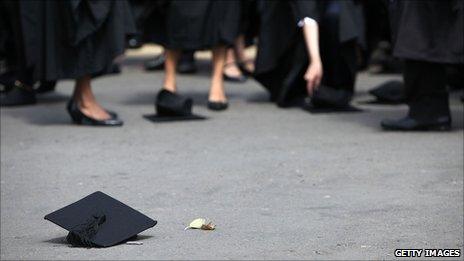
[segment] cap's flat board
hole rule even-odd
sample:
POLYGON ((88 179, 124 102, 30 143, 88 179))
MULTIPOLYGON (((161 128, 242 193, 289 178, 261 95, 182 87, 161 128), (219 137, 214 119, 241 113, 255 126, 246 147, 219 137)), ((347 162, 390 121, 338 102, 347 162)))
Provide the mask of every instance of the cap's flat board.
POLYGON ((350 106, 340 107, 312 107, 308 106, 304 107, 304 110, 308 111, 311 113, 326 113, 345 112, 353 113, 356 112, 363 112, 363 110, 359 108, 349 105, 350 106))
POLYGON ((136 210, 109 196, 99 191, 98 191, 78 201, 45 216, 45 219, 50 221, 60 226, 69 231, 81 224, 84 224, 93 214, 105 214, 106 220, 101 226, 92 241, 96 245, 104 247, 111 246, 122 242, 134 236, 143 231, 156 225, 157 221, 150 218, 136 210))

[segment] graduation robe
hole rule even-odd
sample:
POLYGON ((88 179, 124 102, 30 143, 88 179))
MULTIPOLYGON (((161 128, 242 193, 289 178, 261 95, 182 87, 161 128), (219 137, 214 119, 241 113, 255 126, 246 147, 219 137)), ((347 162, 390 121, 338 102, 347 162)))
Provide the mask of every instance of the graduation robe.
POLYGON ((464 64, 464 1, 460 0, 434 0, 412 1, 395 0, 390 3, 392 21, 392 25, 394 32, 394 55, 400 58, 438 63, 459 64, 464 64))
POLYGON ((32 85, 31 72, 27 69, 24 50, 20 19, 19 18, 19 6, 20 2, 15 0, 5 0, 0 2, 0 83, 7 85, 13 85, 14 80, 19 80, 28 85, 32 85))
POLYGON ((345 44, 349 42, 353 45, 364 40, 362 9, 353 1, 338 1, 340 11, 335 15, 337 19, 336 24, 330 24, 331 15, 328 9, 327 1, 310 1, 304 0, 282 1, 268 1, 262 0, 257 3, 260 16, 260 27, 257 58, 256 63, 255 79, 259 82, 269 91, 271 100, 275 102, 280 106, 287 106, 292 105, 295 98, 307 97, 306 82, 303 77, 309 63, 308 56, 302 30, 296 24, 306 16, 316 20, 319 24, 321 56, 324 69, 324 77, 321 83, 329 85, 349 85, 349 89, 353 87, 356 68, 354 53, 354 46, 349 46, 349 52, 344 52, 345 44), (340 57, 347 60, 346 65, 347 69, 340 70, 338 65, 331 65, 340 57), (340 73, 350 73, 348 83, 337 83, 340 73))
POLYGON ((113 62, 115 58, 123 53, 125 49, 125 38, 127 34, 135 32, 135 28, 128 4, 125 0, 115 1, 67 0, 59 1, 47 0, 43 1, 20 1, 20 15, 24 48, 27 59, 28 66, 33 67, 35 80, 75 79, 87 75, 96 76, 113 72, 113 62))
POLYGON ((184 0, 173 0, 169 1, 161 0, 150 2, 151 8, 146 8, 152 12, 146 20, 144 25, 146 39, 170 49, 195 50, 209 49, 218 45, 232 45, 239 33, 240 19, 240 2, 237 0, 198 0, 194 1, 184 0))

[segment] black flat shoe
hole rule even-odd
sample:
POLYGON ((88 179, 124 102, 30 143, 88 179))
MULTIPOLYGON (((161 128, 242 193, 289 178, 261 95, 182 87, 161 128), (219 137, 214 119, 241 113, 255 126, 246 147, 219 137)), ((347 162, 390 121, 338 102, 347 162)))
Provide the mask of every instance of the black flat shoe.
POLYGON ((6 91, 0 94, 0 106, 11 106, 30 105, 36 103, 36 96, 34 90, 30 87, 25 85, 18 81, 16 81, 12 87, 6 91))
POLYGON ((104 120, 100 120, 94 119, 85 115, 85 114, 81 112, 77 104, 74 100, 70 100, 67 105, 67 110, 72 119, 74 123, 79 125, 94 126, 121 126, 123 125, 123 121, 116 117, 114 112, 110 113, 111 118, 104 120))
POLYGON ((229 64, 225 64, 224 67, 223 77, 225 81, 236 83, 241 83, 246 82, 247 78, 243 73, 241 75, 237 76, 230 76, 225 73, 225 69, 228 67, 236 65, 235 66, 240 69, 236 63, 227 63, 229 64))
POLYGON ((223 73, 223 77, 225 81, 229 82, 238 83, 243 83, 247 81, 247 77, 243 75, 238 76, 236 77, 228 76, 227 74, 223 73))
POLYGON ((451 117, 447 116, 441 117, 435 120, 426 122, 422 122, 412 118, 408 116, 404 118, 395 120, 391 120, 387 119, 382 121, 381 124, 382 128, 386 130, 403 131, 447 131, 451 130, 451 117))
POLYGON ((222 111, 227 109, 228 107, 228 103, 226 102, 218 102, 208 101, 207 105, 208 109, 215 111, 222 111))
POLYGON ((238 68, 241 70, 245 77, 247 76, 251 76, 253 75, 253 71, 248 70, 246 64, 250 62, 251 62, 255 63, 254 62, 253 60, 244 60, 246 61, 238 62, 238 68))

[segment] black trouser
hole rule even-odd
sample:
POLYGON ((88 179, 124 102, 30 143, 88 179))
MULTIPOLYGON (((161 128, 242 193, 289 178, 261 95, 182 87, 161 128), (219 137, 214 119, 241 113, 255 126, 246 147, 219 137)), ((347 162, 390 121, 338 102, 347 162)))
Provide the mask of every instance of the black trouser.
POLYGON ((340 89, 348 91, 352 94, 354 89, 357 68, 356 51, 356 39, 355 39, 342 43, 339 38, 339 14, 333 13, 326 13, 323 18, 320 25, 320 38, 321 58, 323 66, 323 78, 321 84, 336 89, 340 89))
POLYGON ((421 61, 407 60, 405 62, 404 74, 403 72, 406 92, 407 102, 409 106, 409 116, 415 119, 423 121, 433 120, 441 117, 450 115, 448 93, 446 86, 446 77, 445 66, 444 64, 421 61))

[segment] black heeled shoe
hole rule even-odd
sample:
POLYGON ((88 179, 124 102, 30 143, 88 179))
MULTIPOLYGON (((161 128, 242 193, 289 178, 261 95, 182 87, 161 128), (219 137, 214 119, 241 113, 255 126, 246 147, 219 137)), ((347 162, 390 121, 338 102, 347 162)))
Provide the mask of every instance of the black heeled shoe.
POLYGON ((111 118, 104 120, 99 120, 89 117, 80 111, 80 110, 77 103, 72 99, 68 102, 67 106, 67 110, 72 119, 72 121, 76 124, 80 125, 93 126, 109 126, 107 127, 116 126, 121 126, 123 125, 123 121, 118 118, 116 113, 113 112, 109 113, 111 117, 111 118))
POLYGON ((218 102, 208 101, 207 105, 208 109, 215 111, 222 111, 227 109, 228 107, 228 103, 226 102, 218 102))

